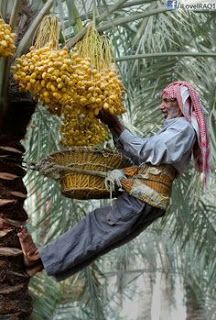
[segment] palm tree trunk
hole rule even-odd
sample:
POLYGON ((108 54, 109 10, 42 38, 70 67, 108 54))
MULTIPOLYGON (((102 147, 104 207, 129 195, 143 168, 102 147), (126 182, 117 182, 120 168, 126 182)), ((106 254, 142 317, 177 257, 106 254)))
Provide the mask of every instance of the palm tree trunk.
POLYGON ((32 311, 32 300, 28 292, 28 286, 29 278, 24 271, 23 257, 17 234, 20 225, 25 223, 28 217, 26 212, 23 207, 27 195, 27 191, 22 179, 25 175, 25 171, 22 167, 22 157, 25 150, 20 141, 25 135, 27 125, 35 108, 35 104, 29 96, 18 92, 16 85, 10 87, 7 112, 5 114, 0 131, 0 223, 0 319, 17 320, 24 320, 29 319, 32 311), (6 221, 12 226, 12 230, 8 230, 5 226, 1 226, 1 221, 6 221))

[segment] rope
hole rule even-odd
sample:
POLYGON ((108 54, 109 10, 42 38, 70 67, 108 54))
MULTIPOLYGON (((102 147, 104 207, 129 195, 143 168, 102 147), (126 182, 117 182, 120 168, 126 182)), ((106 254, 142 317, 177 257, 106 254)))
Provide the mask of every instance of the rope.
POLYGON ((106 173, 106 176, 104 181, 106 189, 109 191, 110 195, 110 199, 112 199, 112 194, 115 190, 115 186, 117 185, 118 186, 120 191, 122 191, 122 187, 121 180, 122 178, 126 178, 122 169, 115 169, 106 173))
POLYGON ((123 169, 117 169, 111 170, 106 172, 97 170, 91 170, 71 167, 71 165, 58 165, 50 161, 44 160, 39 161, 41 162, 36 163, 23 160, 21 165, 20 160, 9 156, 0 157, 0 161, 11 161, 18 164, 24 168, 28 170, 32 170, 37 171, 42 174, 48 177, 51 177, 57 180, 60 178, 60 173, 65 171, 70 172, 75 172, 83 174, 87 174, 95 176, 99 176, 105 179, 105 186, 108 191, 112 194, 115 189, 115 185, 122 189, 121 180, 122 178, 126 178, 123 169))
POLYGON ((122 169, 115 169, 107 172, 95 170, 91 170, 76 168, 69 166, 67 166, 57 165, 51 162, 47 162, 46 160, 43 160, 37 164, 31 162, 23 161, 24 163, 24 167, 31 170, 35 170, 44 175, 48 177, 50 177, 57 180, 60 178, 60 173, 64 171, 71 172, 75 172, 83 174, 87 174, 104 178, 105 187, 110 194, 110 199, 112 199, 112 194, 115 190, 116 185, 119 189, 119 191, 123 191, 121 181, 122 178, 127 178, 124 174, 124 170, 122 169))
POLYGON ((126 178, 122 169, 116 169, 106 172, 100 171, 75 168, 68 166, 63 166, 50 163, 41 163, 36 166, 36 170, 37 170, 41 173, 47 176, 51 176, 52 178, 59 179, 60 175, 60 172, 66 171, 69 172, 75 172, 83 174, 87 174, 104 178, 105 187, 110 194, 110 199, 112 199, 112 194, 115 190, 115 187, 118 186, 120 191, 122 191, 122 187, 121 180, 122 178, 126 178))

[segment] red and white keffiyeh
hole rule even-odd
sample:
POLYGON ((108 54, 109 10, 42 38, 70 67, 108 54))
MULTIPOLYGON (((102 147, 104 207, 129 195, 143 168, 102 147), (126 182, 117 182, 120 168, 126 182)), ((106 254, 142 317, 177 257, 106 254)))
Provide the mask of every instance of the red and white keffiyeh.
POLYGON ((207 123, 208 113, 202 105, 199 94, 193 87, 189 82, 183 81, 175 81, 170 84, 163 90, 162 95, 163 98, 172 99, 177 99, 178 104, 184 117, 189 121, 195 130, 197 134, 197 142, 194 146, 193 151, 196 169, 204 174, 204 181, 206 185, 207 179, 211 169, 210 162, 210 142, 208 128, 207 123))

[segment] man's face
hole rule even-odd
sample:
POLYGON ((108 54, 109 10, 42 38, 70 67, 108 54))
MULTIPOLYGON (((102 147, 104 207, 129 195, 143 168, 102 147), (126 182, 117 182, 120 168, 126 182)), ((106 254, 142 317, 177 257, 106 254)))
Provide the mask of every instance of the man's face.
POLYGON ((162 102, 160 106, 160 110, 161 110, 163 114, 165 119, 170 119, 183 116, 183 115, 178 105, 178 103, 176 99, 170 99, 163 97, 162 98, 162 102))

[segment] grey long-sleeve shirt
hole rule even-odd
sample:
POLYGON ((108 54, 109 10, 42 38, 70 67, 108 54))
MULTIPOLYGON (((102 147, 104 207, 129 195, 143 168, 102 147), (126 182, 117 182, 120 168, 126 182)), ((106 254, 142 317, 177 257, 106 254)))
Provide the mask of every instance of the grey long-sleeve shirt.
POLYGON ((154 165, 165 164, 170 164, 177 169, 180 174, 184 172, 190 161, 193 147, 196 140, 196 135, 195 131, 189 122, 183 117, 179 117, 171 119, 165 120, 163 128, 159 132, 152 136, 145 138, 139 137, 131 133, 128 129, 124 129, 119 138, 114 137, 115 144, 120 152, 131 160, 136 165, 140 165, 143 163, 150 163, 154 165))

